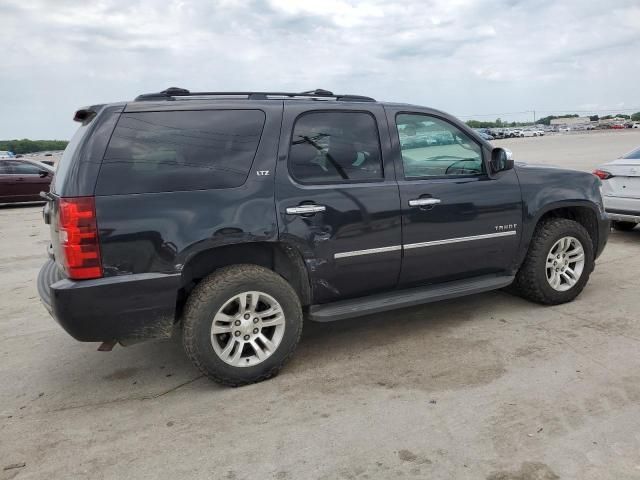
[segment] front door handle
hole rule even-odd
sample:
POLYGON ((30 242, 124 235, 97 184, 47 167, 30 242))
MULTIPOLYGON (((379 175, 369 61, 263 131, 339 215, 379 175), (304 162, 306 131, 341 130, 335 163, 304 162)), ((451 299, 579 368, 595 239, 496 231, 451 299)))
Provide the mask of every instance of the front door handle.
POLYGON ((287 207, 285 212, 289 215, 298 215, 313 214, 326 211, 326 207, 323 205, 311 204, 306 205, 301 205, 294 207, 287 207))
POLYGON ((428 197, 430 198, 421 198, 409 200, 409 206, 414 207, 434 206, 442 202, 441 201, 440 199, 434 198, 428 197))

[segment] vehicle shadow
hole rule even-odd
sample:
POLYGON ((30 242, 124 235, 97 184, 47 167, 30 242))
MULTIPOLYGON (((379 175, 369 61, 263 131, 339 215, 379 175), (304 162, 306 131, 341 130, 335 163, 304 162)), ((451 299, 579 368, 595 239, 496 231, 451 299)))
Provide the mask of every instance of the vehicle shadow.
MULTIPOLYGON (((490 331, 492 326, 479 326, 484 322, 497 322, 493 317, 496 304, 527 302, 499 291, 329 323, 305 322, 302 339, 294 355, 278 377, 269 381, 273 387, 294 390, 299 393, 325 392, 361 386, 420 388, 432 391, 490 382, 505 372, 500 357, 486 340, 469 335, 469 325, 490 331)), ((117 345, 111 353, 96 352, 97 344, 78 343, 60 331, 31 359, 29 369, 24 372, 16 372, 16 381, 24 385, 26 396, 38 397, 37 389, 45 394, 38 402, 38 409, 55 410, 125 400, 141 400, 158 398, 186 386, 204 394, 227 389, 204 378, 184 353, 180 334, 170 339, 144 342, 124 348, 117 345)))
POLYGON ((16 209, 29 208, 43 205, 47 202, 37 201, 35 202, 10 203, 0 203, 0 209, 16 209))

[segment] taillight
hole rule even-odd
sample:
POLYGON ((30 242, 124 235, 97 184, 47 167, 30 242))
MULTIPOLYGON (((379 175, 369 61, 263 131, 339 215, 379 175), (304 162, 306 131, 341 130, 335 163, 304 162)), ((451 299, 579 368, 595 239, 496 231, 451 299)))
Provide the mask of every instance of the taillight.
POLYGON ((605 180, 613 177, 613 175, 609 172, 603 170, 597 169, 593 171, 594 176, 595 175, 602 180, 605 180))
POLYGON ((59 202, 59 237, 61 250, 63 258, 62 262, 69 279, 89 279, 102 277, 102 271, 96 218, 94 197, 78 197, 74 198, 61 198, 59 202))

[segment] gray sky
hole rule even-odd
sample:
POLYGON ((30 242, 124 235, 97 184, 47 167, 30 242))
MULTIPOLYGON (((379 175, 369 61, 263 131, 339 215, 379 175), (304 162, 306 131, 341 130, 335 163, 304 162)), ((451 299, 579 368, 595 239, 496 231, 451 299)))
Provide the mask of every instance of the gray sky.
MULTIPOLYGON (((77 106, 131 99, 140 93, 178 86, 196 90, 305 90, 321 87, 336 92, 369 95, 378 99, 424 104, 462 116, 476 115, 480 119, 495 119, 497 113, 537 111, 538 117, 560 111, 640 108, 640 2, 636 0, 595 1, 585 0, 418 0, 386 1, 327 0, 311 2, 288 0, 219 1, 83 0, 2 0, 0 4, 0 47, 2 63, 0 78, 0 138, 69 138, 76 128, 71 118, 77 106)), ((531 119, 532 113, 502 115, 502 119, 531 119)))

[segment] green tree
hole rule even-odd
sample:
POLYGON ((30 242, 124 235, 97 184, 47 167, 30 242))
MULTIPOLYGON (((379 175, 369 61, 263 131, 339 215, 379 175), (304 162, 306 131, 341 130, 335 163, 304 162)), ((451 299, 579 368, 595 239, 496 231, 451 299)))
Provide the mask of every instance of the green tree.
POLYGON ((640 112, 637 112, 631 115, 631 120, 635 121, 640 122, 640 112))
POLYGON ((12 140, 4 140, 0 141, 0 150, 7 150, 17 154, 24 154, 52 150, 64 150, 69 142, 61 140, 41 140, 19 139, 14 139, 12 140))

